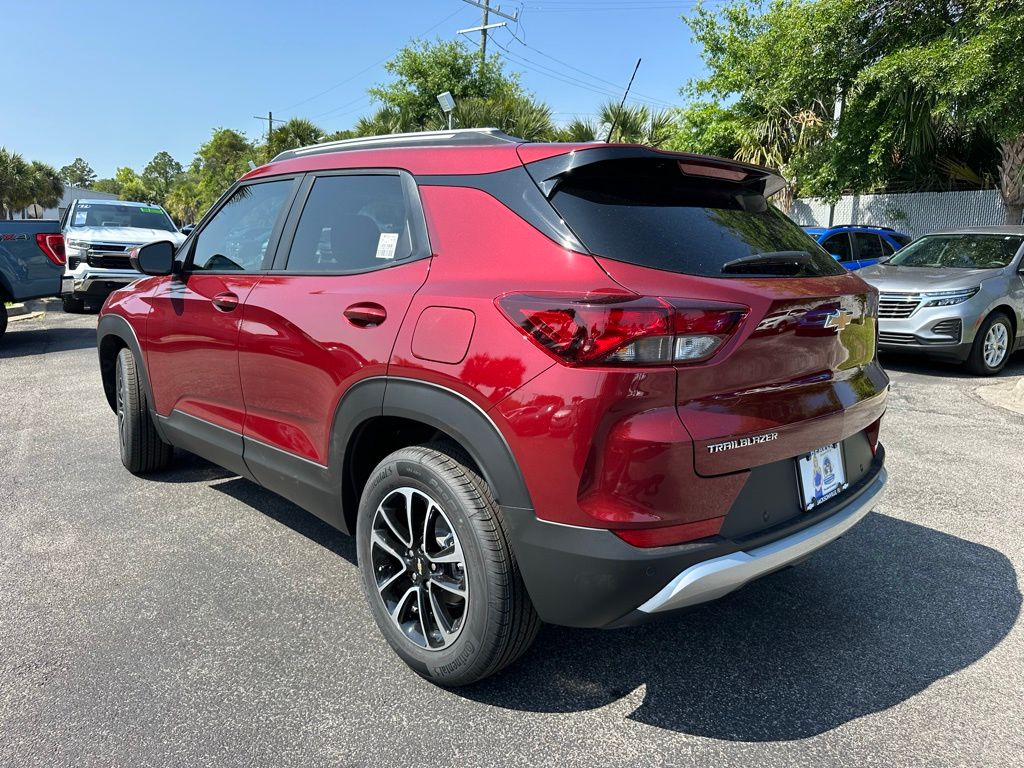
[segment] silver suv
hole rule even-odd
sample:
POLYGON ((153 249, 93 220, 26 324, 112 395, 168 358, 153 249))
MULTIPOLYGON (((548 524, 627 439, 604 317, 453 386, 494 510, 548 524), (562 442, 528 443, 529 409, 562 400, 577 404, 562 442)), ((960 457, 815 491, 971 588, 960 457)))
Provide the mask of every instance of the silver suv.
POLYGON ((73 202, 62 219, 61 229, 65 239, 67 262, 62 288, 62 298, 65 311, 78 312, 83 310, 87 301, 102 302, 109 293, 140 278, 140 274, 129 265, 129 251, 137 246, 160 240, 167 240, 178 246, 185 239, 166 212, 159 206, 128 201, 79 199, 73 202))
POLYGON ((966 364, 971 371, 980 375, 992 375, 1001 370, 1013 352, 1024 347, 1024 226, 1006 226, 968 229, 925 235, 878 265, 859 270, 857 274, 880 291, 878 347, 885 350, 922 352, 931 356, 966 364))

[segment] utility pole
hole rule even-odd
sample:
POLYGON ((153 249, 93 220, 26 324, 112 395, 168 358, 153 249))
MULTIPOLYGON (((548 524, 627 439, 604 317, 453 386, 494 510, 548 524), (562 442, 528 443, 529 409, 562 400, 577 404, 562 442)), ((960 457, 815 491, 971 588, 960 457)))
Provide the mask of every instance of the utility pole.
POLYGON ((514 22, 518 21, 518 13, 510 14, 503 12, 499 6, 491 7, 490 0, 462 0, 482 10, 482 22, 481 26, 456 31, 459 35, 477 31, 481 32, 481 44, 480 71, 482 75, 486 60, 487 33, 490 29, 507 26, 505 21, 493 24, 488 23, 491 13, 514 22))
POLYGON ((269 147, 273 126, 275 122, 283 124, 287 121, 281 120, 275 120, 272 115, 272 111, 268 111, 267 117, 259 116, 253 116, 254 119, 267 121, 267 127, 266 142, 269 147))

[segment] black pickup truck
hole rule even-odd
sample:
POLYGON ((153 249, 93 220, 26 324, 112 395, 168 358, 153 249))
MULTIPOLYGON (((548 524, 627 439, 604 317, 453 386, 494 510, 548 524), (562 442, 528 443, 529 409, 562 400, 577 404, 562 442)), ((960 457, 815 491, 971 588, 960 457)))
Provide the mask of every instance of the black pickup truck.
POLYGON ((6 303, 60 295, 62 278, 66 261, 63 236, 60 231, 59 222, 55 220, 0 220, 0 326, 0 337, 6 330, 8 321, 6 303))

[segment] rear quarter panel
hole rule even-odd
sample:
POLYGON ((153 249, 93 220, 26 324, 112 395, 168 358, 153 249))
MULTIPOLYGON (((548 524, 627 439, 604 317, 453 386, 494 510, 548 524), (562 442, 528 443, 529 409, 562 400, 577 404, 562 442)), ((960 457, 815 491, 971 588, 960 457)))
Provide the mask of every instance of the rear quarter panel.
POLYGON ((47 220, 0 221, 0 290, 5 300, 18 301, 60 295, 63 267, 54 264, 36 244, 36 233, 59 234, 59 222, 47 220))

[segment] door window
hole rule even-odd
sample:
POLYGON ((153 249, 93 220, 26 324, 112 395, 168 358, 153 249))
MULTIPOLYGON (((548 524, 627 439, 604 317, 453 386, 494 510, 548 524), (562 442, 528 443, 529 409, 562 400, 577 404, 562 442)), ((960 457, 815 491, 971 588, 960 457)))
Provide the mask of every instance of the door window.
POLYGON ((196 239, 190 269, 195 271, 234 272, 260 271, 276 225, 293 186, 292 178, 277 181, 240 186, 202 230, 196 239))
POLYGON ((895 251, 895 249, 891 243, 885 238, 881 236, 881 246, 883 254, 886 257, 891 256, 895 251))
POLYGON ((401 177, 397 175, 338 175, 318 177, 312 186, 298 222, 285 269, 290 272, 338 274, 365 271, 385 267, 411 257, 414 250, 408 207, 401 177))
POLYGON ((847 262, 852 260, 852 252, 850 242, 847 233, 841 232, 831 236, 822 242, 822 246, 831 254, 838 256, 840 262, 847 262))
POLYGON ((877 260, 883 258, 883 252, 880 239, 877 234, 862 232, 852 233, 857 245, 858 260, 877 260))

